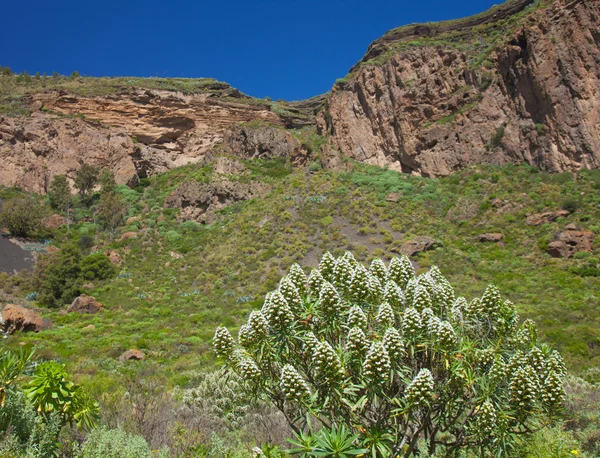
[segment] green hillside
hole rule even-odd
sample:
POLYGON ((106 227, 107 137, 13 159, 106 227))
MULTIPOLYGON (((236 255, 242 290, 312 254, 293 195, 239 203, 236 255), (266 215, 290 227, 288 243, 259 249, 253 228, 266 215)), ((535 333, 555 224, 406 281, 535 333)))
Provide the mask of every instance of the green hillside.
MULTIPOLYGON (((153 363, 163 364, 175 384, 186 385, 186 371, 209 368, 214 363, 209 344, 217 324, 235 326, 245 320, 250 310, 259 307, 265 293, 275 288, 280 277, 294 262, 313 267, 327 249, 336 255, 350 249, 361 261, 393 256, 403 243, 417 236, 430 236, 440 243, 437 248, 414 256, 421 272, 437 264, 457 289, 473 297, 480 294, 492 282, 515 303, 523 318, 536 319, 546 339, 562 351, 571 369, 580 370, 600 363, 600 340, 598 304, 600 265, 595 253, 579 253, 570 259, 556 259, 544 252, 554 233, 572 222, 597 234, 600 209, 600 174, 594 171, 552 175, 524 166, 472 168, 446 178, 434 179, 416 178, 381 169, 357 165, 351 173, 333 173, 312 168, 296 169, 281 161, 245 162, 252 174, 228 179, 266 184, 270 191, 263 197, 235 204, 220 212, 220 219, 211 225, 177 221, 177 210, 163 207, 165 197, 183 181, 210 182, 214 177, 210 167, 189 166, 152 178, 148 187, 118 189, 130 206, 130 224, 120 230, 138 236, 114 242, 80 211, 81 221, 54 234, 54 244, 59 247, 71 241, 97 249, 117 251, 125 262, 115 277, 86 290, 105 305, 106 312, 96 315, 60 314, 58 309, 43 311, 54 323, 54 327, 39 334, 16 334, 7 339, 9 347, 24 342, 35 344, 43 356, 68 361, 72 367, 101 372, 103 367, 114 369, 116 357, 129 348, 143 349, 153 363), (535 226, 526 225, 526 215, 564 207, 573 213, 552 223, 535 226), (477 242, 477 235, 496 231, 505 234, 504 244, 477 242), (397 202, 386 201, 388 193, 399 193, 397 202), (502 200, 505 210, 491 204, 496 198, 502 200)), ((15 281, 2 276, 5 290, 15 281)), ((21 295, 30 294, 25 281, 21 295)))

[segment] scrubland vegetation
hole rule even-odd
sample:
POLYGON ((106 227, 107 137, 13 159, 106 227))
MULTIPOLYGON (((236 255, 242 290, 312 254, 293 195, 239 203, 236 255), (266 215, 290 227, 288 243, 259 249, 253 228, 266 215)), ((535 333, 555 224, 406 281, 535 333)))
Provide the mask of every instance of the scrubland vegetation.
MULTIPOLYGON (((414 255, 419 276, 436 264, 455 291, 471 302, 493 284, 514 304, 521 320, 532 319, 537 323, 540 341, 561 352, 567 367, 565 405, 546 429, 514 439, 514 450, 507 456, 597 456, 600 343, 597 293, 600 275, 597 247, 569 258, 552 258, 546 251, 554 233, 571 223, 599 234, 600 175, 596 170, 552 175, 526 166, 473 167, 445 178, 425 179, 357 164, 347 173, 324 172, 316 163, 298 170, 283 160, 247 160, 248 173, 228 179, 261 182, 270 190, 262 197, 234 204, 219 212, 219 220, 209 225, 179 221, 177 210, 164 208, 164 199, 183 181, 209 182, 215 178, 211 166, 190 165, 142 181, 135 190, 122 186, 95 187, 96 193, 75 196, 72 205, 51 207, 49 198, 30 197, 13 188, 0 191, 4 203, 14 199, 35 198, 44 213, 69 215, 69 224, 34 237, 51 240, 60 252, 39 255, 36 270, 15 275, 0 274, 1 300, 37 306, 54 325, 38 334, 18 332, 3 341, 3 352, 36 346, 32 361, 61 363, 88 398, 99 402, 98 429, 43 417, 21 399, 34 374, 29 363, 7 392, 11 426, 21 417, 24 434, 4 425, 6 444, 0 456, 41 456, 24 439, 61 444, 58 452, 64 456, 100 456, 98 450, 124 443, 116 456, 253 456, 252 447, 261 447, 265 456, 282 456, 282 450, 297 448, 286 440, 294 437, 294 429, 288 420, 235 373, 224 372, 211 347, 215 328, 225 325, 235 336, 252 311, 262 308, 266 293, 277 289, 280 280, 297 261, 308 275, 327 250, 337 257, 349 250, 366 267, 375 256, 387 262, 414 236, 430 236, 438 242, 435 249, 414 255), (66 313, 62 310, 79 291, 92 295, 105 305, 95 316, 66 313), (124 214, 111 229, 100 212, 102 197, 110 194, 118 200, 124 214), (527 214, 569 209, 570 215, 539 226, 526 225, 527 214), (119 362, 119 356, 131 347, 145 352, 145 361, 119 362), (496 231, 504 234, 503 243, 479 243, 477 235, 496 231), (44 299, 52 291, 68 292, 49 301, 44 299), (54 277, 69 278, 69 284, 55 285, 54 277), (120 265, 107 260, 111 253, 119 254, 120 265)), ((324 443, 365 434, 332 421, 318 439, 324 443)), ((428 457, 427 444, 417 441, 415 450, 428 457)), ((467 448, 463 456, 481 456, 475 448, 467 448)), ((357 441, 351 441, 357 449, 366 448, 357 441)), ((457 362, 456 351, 447 360, 457 362)))

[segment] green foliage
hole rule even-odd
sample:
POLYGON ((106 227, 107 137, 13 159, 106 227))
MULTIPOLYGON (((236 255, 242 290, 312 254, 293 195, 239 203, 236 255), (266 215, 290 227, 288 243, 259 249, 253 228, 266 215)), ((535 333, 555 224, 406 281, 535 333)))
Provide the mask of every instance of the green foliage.
POLYGON ((155 458, 168 455, 162 454, 154 454, 146 441, 143 437, 128 434, 120 429, 115 429, 109 430, 102 428, 92 430, 88 436, 86 442, 77 458, 155 458))
POLYGON ((94 253, 83 258, 81 262, 81 275, 83 279, 92 281, 93 280, 105 280, 114 276, 115 274, 115 269, 109 258, 104 253, 94 253))
POLYGON ((99 177, 99 181, 101 189, 101 193, 103 194, 111 192, 114 192, 116 186, 114 174, 111 170, 107 168, 103 168, 101 172, 99 177))
POLYGON ((546 133, 546 127, 544 124, 540 123, 536 123, 535 126, 538 135, 542 135, 546 133))
POLYGON ((65 175, 55 175, 50 185, 48 195, 49 201, 52 208, 67 213, 73 204, 73 200, 69 183, 65 175))
POLYGON ((440 450, 450 454, 468 446, 493 454, 508 455, 519 436, 547 423, 559 412, 564 396, 562 383, 566 370, 559 354, 538 341, 535 325, 529 320, 520 325, 514 304, 501 298, 498 289, 490 285, 481 297, 471 301, 455 296, 454 290, 436 267, 417 277, 408 258, 393 258, 388 266, 375 259, 367 269, 348 252, 336 260, 327 253, 309 281, 298 266, 293 266, 288 276, 283 278, 277 291, 268 294, 261 311, 252 312, 248 323, 240 328, 238 349, 225 327, 218 327, 214 339, 215 352, 251 387, 281 409, 297 434, 312 430, 316 421, 333 428, 317 445, 312 453, 318 456, 343 456, 342 448, 363 442, 372 450, 395 448, 403 456, 413 456, 419 438, 427 439, 430 453, 440 450), (349 440, 349 431, 356 431, 359 435, 349 440))
POLYGON ((36 231, 40 228, 40 224, 42 216, 42 208, 36 200, 32 198, 16 198, 3 202, 0 211, 0 227, 6 227, 12 236, 27 237, 34 235, 36 231))
POLYGON ((42 363, 36 367, 33 377, 24 391, 28 398, 33 404, 38 412, 48 417, 53 414, 57 414, 61 420, 62 424, 75 424, 79 427, 92 428, 97 424, 99 413, 99 406, 97 402, 87 397, 82 388, 69 380, 65 365, 51 361, 42 363))
POLYGON ((81 293, 80 285, 81 267, 81 254, 78 248, 73 245, 67 245, 58 253, 47 255, 48 263, 40 263, 38 266, 38 276, 41 281, 39 291, 39 302, 44 305, 51 307, 57 307, 71 303, 73 299, 81 293))
POLYGON ((562 209, 567 211, 571 213, 575 213, 580 207, 580 203, 578 199, 574 198, 567 198, 569 199, 564 200, 562 204, 562 209))
POLYGON ((115 192, 102 193, 98 206, 97 211, 101 219, 101 223, 103 227, 110 232, 111 236, 115 236, 114 235, 119 226, 123 224, 128 209, 121 199, 119 194, 115 192))
POLYGON ((490 140, 490 144, 492 148, 496 148, 500 146, 505 133, 505 128, 502 126, 496 129, 496 131, 490 140))
POLYGON ((77 170, 75 175, 74 184, 79 191, 84 201, 88 201, 89 195, 97 183, 98 181, 99 169, 92 165, 85 163, 77 170))

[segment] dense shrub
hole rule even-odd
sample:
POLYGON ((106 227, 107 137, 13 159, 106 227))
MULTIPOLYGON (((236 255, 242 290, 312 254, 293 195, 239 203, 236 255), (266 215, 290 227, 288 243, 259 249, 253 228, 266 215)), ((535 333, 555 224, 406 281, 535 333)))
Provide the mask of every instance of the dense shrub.
POLYGON ((67 245, 62 248, 60 252, 43 256, 44 260, 35 268, 40 281, 40 285, 38 290, 40 303, 50 307, 58 307, 69 303, 82 292, 80 287, 81 267, 81 254, 78 248, 74 245, 67 245))
POLYGON ((104 280, 112 277, 115 273, 115 269, 109 258, 104 253, 94 253, 83 258, 81 262, 81 276, 86 280, 104 280))
POLYGON ((325 426, 329 438, 358 436, 349 446, 369 449, 369 455, 413 456, 420 440, 425 440, 429 453, 455 454, 462 449, 477 449, 484 455, 509 455, 519 436, 527 436, 552 420, 559 411, 564 397, 563 380, 566 371, 560 355, 539 341, 534 323, 529 320, 520 325, 514 304, 501 298, 498 289, 489 285, 482 297, 470 301, 456 296, 452 287, 436 267, 417 277, 408 258, 393 258, 388 267, 376 258, 367 269, 348 252, 336 260, 327 252, 316 269, 308 276, 295 264, 276 290, 267 296, 262 309, 251 313, 248 322, 239 329, 238 348, 226 328, 218 327, 214 339, 215 352, 258 394, 266 396, 285 416, 297 435, 296 445, 310 455, 323 435, 314 431, 320 424, 325 426))
POLYGON ((32 235, 39 229, 42 216, 42 209, 38 202, 32 198, 16 198, 3 202, 0 211, 0 226, 7 228, 10 234, 14 236, 27 237, 32 235))
POLYGON ((143 437, 128 434, 119 429, 115 429, 109 430, 100 428, 91 431, 84 446, 78 458, 156 458, 160 456, 169 456, 166 454, 153 454, 149 446, 143 437))

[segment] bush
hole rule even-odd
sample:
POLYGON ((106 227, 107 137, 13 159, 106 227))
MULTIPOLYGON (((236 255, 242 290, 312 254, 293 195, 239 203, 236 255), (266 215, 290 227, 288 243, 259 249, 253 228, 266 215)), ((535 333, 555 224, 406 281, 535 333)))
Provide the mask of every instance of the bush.
POLYGON ((492 137, 490 141, 491 148, 495 148, 501 145, 505 133, 505 129, 503 126, 498 128, 497 129, 495 133, 492 137))
POLYGON ((115 274, 115 269, 109 258, 102 253, 94 253, 83 258, 81 264, 81 275, 86 280, 104 280, 113 277, 115 274))
POLYGON ((251 313, 247 324, 240 327, 238 350, 226 328, 217 328, 214 339, 215 350, 258 396, 265 396, 283 412, 309 456, 318 437, 314 432, 318 424, 324 425, 332 436, 339 435, 342 426, 358 437, 353 446, 369 449, 368 455, 392 453, 408 456, 416 454, 418 440, 425 440, 430 454, 452 455, 467 447, 477 449, 485 456, 508 454, 521 435, 527 436, 535 425, 545 424, 559 412, 564 395, 563 381, 566 371, 561 356, 538 340, 535 324, 529 320, 520 325, 514 304, 501 298, 498 289, 490 285, 481 297, 470 301, 456 296, 452 287, 435 266, 423 275, 416 276, 409 258, 393 258, 388 267, 376 258, 367 269, 348 252, 337 260, 327 252, 318 267, 307 277, 298 265, 294 265, 277 290, 267 295, 262 309, 251 313))
POLYGON ((42 208, 36 200, 31 198, 14 198, 3 203, 0 212, 0 226, 7 228, 10 234, 14 236, 25 237, 31 236, 39 229, 42 216, 42 208))
POLYGON ((39 293, 39 302, 44 305, 51 307, 57 307, 71 303, 73 299, 81 293, 80 285, 81 265, 81 254, 78 248, 73 245, 65 245, 59 253, 43 256, 41 260, 36 267, 36 274, 40 282, 39 293))
POLYGON ((158 455, 153 454, 145 439, 142 437, 128 434, 119 429, 114 429, 110 430, 104 429, 96 429, 91 431, 84 446, 83 447, 79 458, 148 458, 157 457, 158 455))
POLYGON ((580 201, 574 198, 569 198, 565 200, 564 200, 562 204, 562 209, 567 211, 570 213, 574 213, 579 209, 580 205, 580 201))

